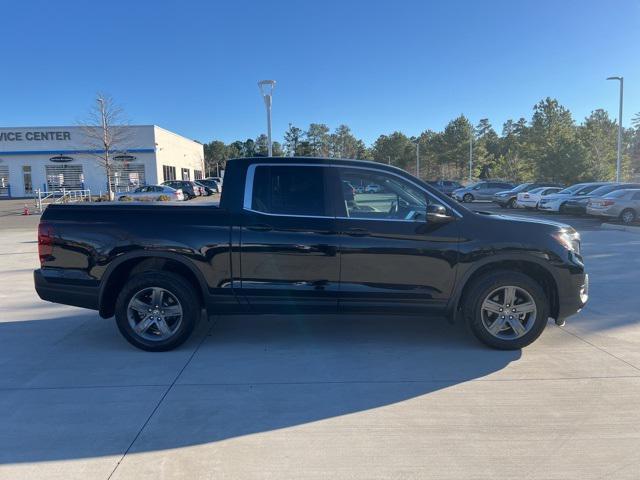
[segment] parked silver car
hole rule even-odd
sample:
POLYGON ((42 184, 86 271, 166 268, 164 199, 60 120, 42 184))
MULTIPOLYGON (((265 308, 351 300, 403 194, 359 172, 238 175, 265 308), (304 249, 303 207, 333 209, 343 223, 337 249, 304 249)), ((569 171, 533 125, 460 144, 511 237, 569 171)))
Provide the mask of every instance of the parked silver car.
POLYGON ((602 197, 594 198, 590 199, 586 208, 586 213, 590 215, 612 218, 618 218, 623 224, 630 224, 640 218, 640 189, 624 189, 612 192, 602 197))
POLYGON ((514 188, 513 184, 507 182, 491 181, 481 181, 465 187, 456 190, 451 194, 457 201, 470 202, 477 200, 492 200, 495 193, 507 190, 510 190, 514 188))
POLYGON ((171 187, 163 185, 147 185, 145 186, 139 187, 130 192, 119 192, 116 197, 119 200, 126 200, 130 198, 134 200, 155 201, 161 196, 164 195, 175 201, 184 201, 183 191, 177 190, 171 187))

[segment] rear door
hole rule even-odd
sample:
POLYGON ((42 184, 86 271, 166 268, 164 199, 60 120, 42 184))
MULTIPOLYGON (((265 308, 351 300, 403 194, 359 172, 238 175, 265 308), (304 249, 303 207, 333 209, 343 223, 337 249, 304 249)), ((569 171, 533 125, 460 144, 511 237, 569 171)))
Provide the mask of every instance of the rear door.
POLYGON ((253 164, 248 168, 241 222, 241 293, 255 311, 274 312, 291 310, 302 312, 335 312, 337 308, 337 298, 339 282, 339 258, 337 252, 339 237, 335 229, 334 209, 329 193, 327 168, 320 165, 253 164))

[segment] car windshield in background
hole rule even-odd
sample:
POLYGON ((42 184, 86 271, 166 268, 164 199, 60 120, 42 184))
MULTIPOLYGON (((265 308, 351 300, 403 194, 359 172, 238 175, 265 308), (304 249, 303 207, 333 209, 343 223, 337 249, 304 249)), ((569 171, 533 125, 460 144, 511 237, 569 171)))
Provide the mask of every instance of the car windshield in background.
POLYGON ((510 191, 513 193, 517 193, 525 191, 527 191, 527 188, 532 184, 528 183, 524 183, 517 186, 510 191))
MULTIPOLYGON (((580 189, 577 193, 577 194, 582 195, 589 194, 597 189, 602 187, 602 185, 591 185, 580 189)), ((609 185, 606 186, 609 187, 609 185)))
POLYGON ((529 193, 535 194, 543 192, 547 187, 539 187, 534 189, 533 189, 528 192, 529 193))
POLYGON ((585 187, 585 184, 578 184, 571 186, 564 189, 556 193, 561 195, 568 194, 573 194, 575 193, 584 187, 585 187))

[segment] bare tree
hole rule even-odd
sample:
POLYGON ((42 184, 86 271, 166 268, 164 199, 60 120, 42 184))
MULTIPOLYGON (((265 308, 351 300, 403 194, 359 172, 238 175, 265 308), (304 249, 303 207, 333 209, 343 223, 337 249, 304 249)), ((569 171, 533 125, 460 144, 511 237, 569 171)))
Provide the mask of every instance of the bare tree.
POLYGON ((112 97, 106 94, 98 93, 95 104, 89 111, 85 120, 79 124, 83 133, 84 143, 88 147, 89 153, 104 170, 106 176, 109 200, 113 200, 114 194, 112 187, 112 176, 114 169, 113 154, 126 153, 132 140, 132 133, 128 126, 123 109, 115 103, 112 97))

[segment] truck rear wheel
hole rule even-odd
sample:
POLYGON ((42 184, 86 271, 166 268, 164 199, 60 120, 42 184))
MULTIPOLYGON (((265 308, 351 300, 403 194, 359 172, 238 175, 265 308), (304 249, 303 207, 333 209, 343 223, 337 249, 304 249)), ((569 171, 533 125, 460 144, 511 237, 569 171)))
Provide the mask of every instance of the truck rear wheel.
POLYGON ((491 347, 504 350, 513 350, 522 348, 530 344, 538 338, 546 326, 549 313, 549 302, 541 286, 530 277, 520 272, 504 270, 488 274, 476 279, 464 297, 463 310, 464 316, 471 330, 480 341, 491 347))
POLYGON ((128 280, 117 298, 115 312, 117 326, 127 341, 138 348, 149 351, 166 351, 175 348, 188 339, 195 327, 201 311, 200 301, 187 281, 178 275, 164 271, 143 272, 128 280))

